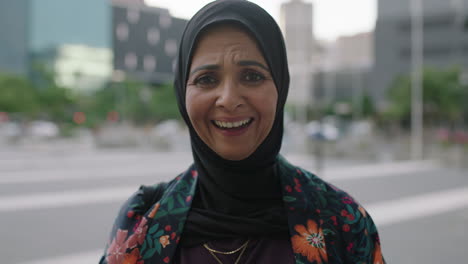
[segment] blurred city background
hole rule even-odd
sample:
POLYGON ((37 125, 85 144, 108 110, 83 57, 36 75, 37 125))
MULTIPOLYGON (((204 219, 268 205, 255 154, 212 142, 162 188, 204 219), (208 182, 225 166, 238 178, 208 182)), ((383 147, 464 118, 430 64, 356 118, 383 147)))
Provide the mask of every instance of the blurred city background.
MULTIPOLYGON (((188 132, 178 112, 172 84, 179 42, 187 20, 208 1, 104 0, 0 0, 0 252, 5 262, 18 264, 97 263, 120 204, 141 184, 151 184, 172 178, 190 164, 191 156, 188 132)), ((389 263, 465 263, 468 244, 468 0, 254 0, 276 19, 282 30, 287 44, 291 83, 286 109, 285 130, 282 153, 294 163, 312 171, 349 192, 369 210, 380 230, 384 255, 389 263)))

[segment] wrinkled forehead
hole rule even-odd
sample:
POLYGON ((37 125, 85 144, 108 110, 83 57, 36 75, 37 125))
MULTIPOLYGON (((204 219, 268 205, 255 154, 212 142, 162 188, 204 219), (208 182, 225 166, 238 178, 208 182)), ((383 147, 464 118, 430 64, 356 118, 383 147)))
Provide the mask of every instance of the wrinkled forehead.
POLYGON ((220 25, 213 26, 202 32, 198 37, 193 48, 191 56, 192 56, 191 64, 189 68, 193 67, 199 57, 202 56, 205 58, 210 57, 216 57, 220 55, 218 53, 241 55, 249 56, 253 59, 254 58, 260 62, 266 63, 265 57, 262 53, 258 43, 251 33, 240 26, 229 24, 218 24, 220 25))
POLYGON ((246 27, 239 23, 230 21, 228 22, 222 22, 209 25, 204 28, 199 32, 195 38, 194 43, 191 50, 189 55, 191 59, 188 61, 191 63, 194 55, 199 48, 202 41, 212 36, 217 35, 218 37, 224 33, 227 34, 243 34, 250 40, 254 43, 255 47, 260 53, 263 59, 265 59, 265 55, 263 52, 259 42, 255 37, 253 33, 249 31, 246 27))

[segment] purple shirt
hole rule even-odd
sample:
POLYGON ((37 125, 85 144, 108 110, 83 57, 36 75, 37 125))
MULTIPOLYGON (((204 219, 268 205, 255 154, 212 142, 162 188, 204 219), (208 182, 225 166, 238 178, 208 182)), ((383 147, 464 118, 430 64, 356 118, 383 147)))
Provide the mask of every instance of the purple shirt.
MULTIPOLYGON (((295 263, 290 240, 288 239, 252 239, 243 253, 238 263, 247 264, 269 264, 274 263, 291 264, 295 263)), ((195 264, 199 263, 210 264, 220 264, 203 245, 194 246, 194 247, 185 247, 179 246, 176 252, 174 259, 172 263, 177 264, 195 264)), ((247 241, 244 239, 237 239, 233 240, 212 241, 208 243, 208 246, 213 249, 226 252, 234 250, 242 246, 247 241)), ((213 253, 225 264, 233 264, 237 259, 241 251, 240 251, 230 255, 219 254, 213 253)))

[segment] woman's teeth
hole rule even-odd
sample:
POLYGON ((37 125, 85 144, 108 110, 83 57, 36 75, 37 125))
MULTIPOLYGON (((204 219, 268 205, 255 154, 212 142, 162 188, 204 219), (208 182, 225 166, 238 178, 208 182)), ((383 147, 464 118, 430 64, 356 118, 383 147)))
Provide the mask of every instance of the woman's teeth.
POLYGON ((214 120, 215 125, 221 128, 236 128, 244 126, 248 124, 251 120, 252 119, 246 119, 241 121, 235 122, 226 122, 214 120))

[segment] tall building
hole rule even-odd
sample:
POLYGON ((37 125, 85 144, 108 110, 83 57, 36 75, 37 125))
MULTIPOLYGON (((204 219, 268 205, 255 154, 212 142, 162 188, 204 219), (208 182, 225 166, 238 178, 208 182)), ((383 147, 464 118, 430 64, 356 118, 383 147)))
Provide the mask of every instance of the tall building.
POLYGON ((178 49, 181 37, 187 21, 183 19, 172 17, 167 9, 152 7, 145 5, 143 1, 112 0, 112 12, 113 16, 112 27, 114 61, 113 62, 115 73, 124 73, 128 77, 137 79, 144 82, 156 84, 172 82, 178 49))
POLYGON ((60 86, 72 89, 76 92, 81 93, 89 93, 105 86, 110 80, 112 76, 112 51, 107 48, 92 47, 85 45, 66 44, 45 49, 40 52, 33 55, 33 60, 38 60, 49 70, 55 73, 55 81, 60 86))
POLYGON ((311 3, 304 2, 301 0, 292 0, 281 5, 280 24, 285 38, 291 77, 290 92, 288 99, 288 103, 300 106, 305 106, 311 103, 312 99, 312 57, 315 49, 312 20, 313 12, 313 7, 311 3))
POLYGON ((66 44, 75 44, 101 48, 110 48, 111 42, 110 28, 111 18, 110 8, 107 0, 16 0, 14 1, 0 1, 0 71, 11 72, 21 74, 27 74, 29 69, 31 54, 39 53, 52 48, 66 44))
MULTIPOLYGON (((411 73, 411 0, 378 0, 378 18, 375 31, 375 66, 372 75, 372 95, 379 103, 384 103, 387 92, 392 83, 398 75, 411 73)), ((468 0, 452 0, 448 1, 434 0, 423 0, 423 60, 425 66, 443 68, 457 66, 468 68, 468 0)))
POLYGON ((373 32, 364 32, 353 35, 339 37, 335 42, 324 44, 324 50, 320 65, 314 75, 314 97, 328 104, 338 101, 356 101, 361 99, 371 89, 369 79, 374 62, 373 39, 373 32))
POLYGON ((29 1, 27 0, 18 0, 14 1, 0 1, 0 72, 8 72, 18 74, 27 74, 28 56, 28 49, 29 47, 28 42, 29 38, 28 33, 29 22, 28 17, 29 11, 28 13, 29 1))
POLYGON ((336 41, 334 50, 335 54, 333 63, 333 67, 338 70, 348 70, 346 69, 355 70, 353 69, 369 70, 373 66, 374 62, 374 53, 373 44, 374 37, 373 32, 363 32, 354 35, 348 36, 343 36, 339 37, 336 41))
POLYGON ((280 24, 281 28, 282 28, 286 43, 288 55, 288 59, 290 63, 310 63, 314 46, 313 25, 312 23, 313 9, 312 3, 307 3, 300 0, 292 0, 281 5, 280 24))

